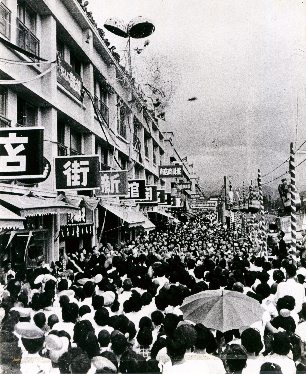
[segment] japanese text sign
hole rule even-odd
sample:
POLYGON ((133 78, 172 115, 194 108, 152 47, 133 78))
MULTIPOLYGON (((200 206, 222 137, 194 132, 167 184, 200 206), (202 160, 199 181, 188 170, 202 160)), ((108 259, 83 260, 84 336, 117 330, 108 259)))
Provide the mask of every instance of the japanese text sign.
POLYGON ((57 65, 57 82, 59 83, 72 94, 81 101, 82 82, 81 78, 68 63, 58 56, 57 65))
POLYGON ((100 188, 96 193, 97 196, 122 196, 128 194, 128 184, 127 177, 128 179, 127 171, 120 170, 118 171, 104 171, 100 172, 101 177, 100 188))
POLYGON ((90 190, 100 188, 99 158, 99 156, 64 156, 60 157, 56 157, 55 160, 56 186, 56 190, 90 190))
POLYGON ((168 165, 166 166, 159 166, 159 175, 161 178, 172 177, 182 177, 183 175, 183 166, 181 165, 168 165))
POLYGON ((157 186, 151 185, 146 185, 145 188, 145 197, 142 201, 158 202, 157 201, 157 186))
POLYGON ((178 183, 177 185, 179 189, 190 190, 191 188, 191 183, 189 182, 181 182, 183 183, 178 183))
POLYGON ((128 197, 134 199, 145 199, 146 197, 145 184, 145 180, 129 180, 128 183, 128 197))
POLYGON ((17 179, 36 179, 39 177, 43 177, 44 168, 43 157, 43 128, 8 128, 4 129, 0 129, 0 180, 17 179))

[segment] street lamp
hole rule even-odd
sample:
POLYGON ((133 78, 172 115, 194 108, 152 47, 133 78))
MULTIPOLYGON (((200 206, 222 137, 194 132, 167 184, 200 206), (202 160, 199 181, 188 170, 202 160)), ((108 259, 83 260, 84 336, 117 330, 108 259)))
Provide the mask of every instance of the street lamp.
POLYGON ((151 35, 154 31, 155 27, 151 21, 144 17, 140 16, 133 19, 126 25, 124 21, 120 19, 116 18, 110 18, 105 22, 104 27, 109 31, 116 35, 124 38, 128 38, 128 58, 129 72, 132 76, 131 52, 130 41, 131 38, 138 39, 145 38, 151 35))

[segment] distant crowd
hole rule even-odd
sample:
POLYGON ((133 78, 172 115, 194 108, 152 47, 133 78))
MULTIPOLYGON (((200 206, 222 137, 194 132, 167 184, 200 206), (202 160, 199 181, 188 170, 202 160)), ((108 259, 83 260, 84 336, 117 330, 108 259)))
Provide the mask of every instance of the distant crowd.
POLYGON ((261 252, 249 237, 241 238, 218 222, 215 213, 205 213, 165 231, 156 231, 142 235, 133 242, 114 247, 108 246, 66 255, 51 265, 43 263, 38 269, 13 270, 9 264, 0 284, 1 305, 0 360, 2 373, 42 374, 156 373, 255 374, 273 373, 292 374, 306 372, 306 311, 305 294, 306 260, 298 253, 290 254, 281 233, 272 254, 261 252), (244 301, 245 308, 233 305, 231 319, 236 328, 219 330, 199 321, 205 317, 205 312, 196 312, 201 305, 201 296, 208 294, 217 297, 232 293, 244 301), (261 314, 249 325, 243 324, 244 316, 253 312, 247 309, 249 299, 261 314), (191 300, 195 301, 187 318, 183 307, 191 300))

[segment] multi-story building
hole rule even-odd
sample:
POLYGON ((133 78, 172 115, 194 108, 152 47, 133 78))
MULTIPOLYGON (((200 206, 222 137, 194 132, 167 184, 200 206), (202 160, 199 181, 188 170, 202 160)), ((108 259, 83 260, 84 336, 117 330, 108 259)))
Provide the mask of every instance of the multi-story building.
MULTIPOLYGON (((12 248, 8 254, 10 261, 21 262, 25 257, 25 249, 35 251, 38 247, 47 262, 58 260, 61 250, 72 251, 97 245, 101 228, 109 232, 108 241, 124 240, 124 228, 144 220, 129 207, 130 218, 123 217, 122 208, 118 205, 116 209, 107 213, 100 200, 90 191, 61 194, 55 190, 54 158, 58 156, 73 155, 99 155, 101 170, 127 169, 129 179, 145 179, 147 184, 163 187, 163 183, 159 179, 159 165, 165 161, 164 135, 153 112, 148 109, 141 93, 137 90, 132 78, 120 64, 120 58, 105 38, 103 30, 98 28, 92 16, 80 0, 2 0, 0 4, 1 16, 0 30, 1 56, 0 62, 1 84, 0 126, 5 128, 40 127, 44 128, 44 156, 51 164, 51 172, 47 180, 34 184, 26 184, 20 180, 0 181, 0 203, 24 219, 24 229, 0 235, 2 248, 12 248), (72 218, 78 208, 77 219, 72 218)), ((13 228, 7 223, 7 229, 13 228)))

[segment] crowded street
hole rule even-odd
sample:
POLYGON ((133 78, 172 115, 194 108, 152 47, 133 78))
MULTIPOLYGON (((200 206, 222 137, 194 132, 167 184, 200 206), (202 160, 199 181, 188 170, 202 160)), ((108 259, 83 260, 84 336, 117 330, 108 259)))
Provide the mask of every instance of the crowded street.
POLYGON ((299 0, 0 0, 0 374, 306 374, 306 2, 299 0))
POLYGON ((89 254, 85 251, 78 256, 65 256, 58 261, 49 265, 43 262, 35 269, 24 269, 15 271, 8 266, 6 274, 2 279, 1 318, 1 352, 2 370, 6 373, 35 373, 38 369, 48 373, 181 373, 191 370, 195 373, 253 373, 272 372, 293 373, 305 371, 305 359, 303 345, 306 340, 304 323, 306 319, 305 287, 306 261, 298 255, 306 249, 301 245, 295 257, 288 252, 282 260, 277 254, 262 256, 249 238, 241 239, 218 221, 215 213, 201 213, 184 223, 174 225, 166 230, 141 235, 136 240, 119 245, 94 248, 89 254))

